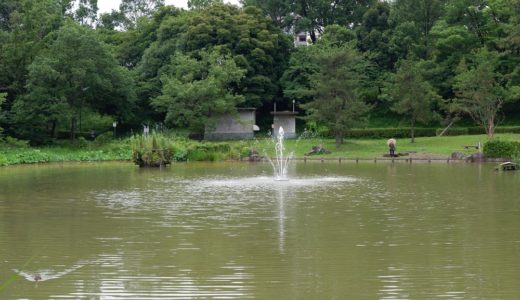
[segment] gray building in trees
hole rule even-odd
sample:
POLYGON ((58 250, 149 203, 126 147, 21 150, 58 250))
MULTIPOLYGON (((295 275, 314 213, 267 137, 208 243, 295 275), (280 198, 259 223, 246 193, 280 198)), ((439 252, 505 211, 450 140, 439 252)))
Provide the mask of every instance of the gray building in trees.
POLYGON ((280 127, 283 127, 284 133, 284 138, 296 138, 296 118, 297 112, 291 111, 275 111, 270 114, 273 115, 273 135, 277 135, 280 127))
POLYGON ((206 126, 204 136, 204 140, 224 140, 247 139, 254 139, 254 131, 258 131, 258 127, 256 124, 256 109, 252 108, 239 108, 237 115, 226 114, 218 116, 215 116, 214 126, 206 126))

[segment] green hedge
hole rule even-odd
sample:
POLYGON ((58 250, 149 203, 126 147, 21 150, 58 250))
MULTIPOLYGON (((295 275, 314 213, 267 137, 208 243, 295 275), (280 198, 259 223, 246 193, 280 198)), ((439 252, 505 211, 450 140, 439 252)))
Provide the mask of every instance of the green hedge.
MULTIPOLYGON (((486 134, 485 129, 482 127, 453 127, 455 128, 450 128, 446 131, 444 135, 447 136, 470 135, 475 135, 486 134)), ((520 133, 520 126, 506 126, 502 127, 496 127, 495 129, 495 133, 520 133)), ((439 128, 438 130, 437 128, 437 136, 441 133, 443 129, 439 128)))
MULTIPOLYGON (((346 138, 409 138, 411 134, 411 129, 406 127, 404 128, 378 128, 356 129, 349 130, 344 137, 346 138)), ((444 136, 475 135, 486 134, 486 133, 483 127, 455 127, 447 130, 444 136)), ((439 135, 443 129, 439 128, 415 128, 415 137, 431 137, 439 135)), ((498 127, 495 129, 495 133, 520 133, 520 126, 511 126, 507 127, 498 127)), ((332 132, 329 132, 325 137, 333 138, 334 136, 332 132)))
POLYGON ((494 140, 486 142, 484 146, 484 153, 487 157, 500 158, 513 158, 520 157, 520 142, 516 141, 506 141, 496 139, 498 140, 494 140))
MULTIPOLYGON (((468 135, 469 133, 469 132, 468 128, 458 128, 454 127, 456 128, 449 128, 444 134, 444 136, 451 136, 468 135)), ((437 136, 441 134, 444 129, 445 128, 440 128, 436 130, 436 134, 437 136)))
MULTIPOLYGON (((346 133, 345 138, 407 138, 411 136, 411 128, 368 128, 366 129, 354 129, 350 130, 346 133)), ((414 133, 415 137, 427 137, 436 135, 436 128, 416 128, 414 133)))

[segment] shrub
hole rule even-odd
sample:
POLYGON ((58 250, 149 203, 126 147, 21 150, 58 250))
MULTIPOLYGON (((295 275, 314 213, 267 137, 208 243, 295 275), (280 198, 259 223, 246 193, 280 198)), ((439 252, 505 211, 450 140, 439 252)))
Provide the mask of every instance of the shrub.
POLYGON ((520 156, 520 142, 516 141, 506 141, 496 139, 498 140, 494 140, 486 142, 484 146, 484 153, 487 157, 502 158, 511 158, 520 156))
POLYGON ((7 136, 3 139, 4 140, 0 139, 0 146, 6 147, 9 148, 28 148, 29 146, 29 142, 24 140, 20 140, 9 136, 7 136))
POLYGON ((131 138, 132 152, 132 160, 141 167, 160 167, 171 163, 173 155, 171 148, 167 140, 164 136, 157 134, 153 134, 149 137, 139 136, 135 136, 131 138))
POLYGON ((113 133, 109 131, 107 132, 105 132, 97 136, 94 141, 97 143, 95 144, 104 144, 113 141, 113 133))
POLYGON ((191 143, 187 148, 187 159, 192 160, 199 161, 208 160, 213 161, 218 160, 222 160, 230 156, 233 151, 231 145, 228 143, 206 143, 202 142, 200 143, 191 143))
POLYGON ((73 144, 74 147, 79 148, 85 148, 87 147, 89 142, 82 136, 76 138, 73 144))

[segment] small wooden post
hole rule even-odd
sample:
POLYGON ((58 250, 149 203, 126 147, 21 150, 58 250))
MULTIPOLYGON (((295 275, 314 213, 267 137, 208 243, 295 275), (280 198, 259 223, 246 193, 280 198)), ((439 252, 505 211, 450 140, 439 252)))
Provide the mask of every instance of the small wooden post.
POLYGON ((374 163, 377 163, 377 158, 374 158, 374 163))
POLYGON ((339 164, 341 164, 342 160, 342 158, 340 156, 339 158, 338 161, 339 159, 339 164))
POLYGON ((307 157, 304 157, 304 163, 308 162, 307 161, 307 157))
POLYGON ((359 161, 359 158, 356 158, 356 165, 359 161))

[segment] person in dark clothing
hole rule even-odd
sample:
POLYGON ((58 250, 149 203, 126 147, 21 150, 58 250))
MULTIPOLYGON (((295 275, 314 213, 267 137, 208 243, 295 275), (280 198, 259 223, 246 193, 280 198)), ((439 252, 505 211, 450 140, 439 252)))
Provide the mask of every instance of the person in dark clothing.
POLYGON ((390 157, 395 157, 396 141, 396 140, 392 138, 387 141, 387 145, 389 146, 390 157))

